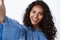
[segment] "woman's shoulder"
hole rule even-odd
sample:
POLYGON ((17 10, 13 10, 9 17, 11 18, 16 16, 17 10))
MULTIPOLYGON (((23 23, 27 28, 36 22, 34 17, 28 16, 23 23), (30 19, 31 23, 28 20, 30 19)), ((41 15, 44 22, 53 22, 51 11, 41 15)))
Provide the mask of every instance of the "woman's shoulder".
POLYGON ((25 25, 21 25, 20 28, 21 31, 27 31, 28 29, 25 25))

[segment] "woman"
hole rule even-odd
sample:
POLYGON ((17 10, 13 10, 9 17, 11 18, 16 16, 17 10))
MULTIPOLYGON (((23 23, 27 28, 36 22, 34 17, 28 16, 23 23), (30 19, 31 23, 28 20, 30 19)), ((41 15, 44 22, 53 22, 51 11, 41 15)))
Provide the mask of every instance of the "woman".
POLYGON ((56 36, 56 31, 57 31, 54 25, 53 18, 51 14, 51 12, 48 6, 45 2, 41 1, 35 1, 31 3, 26 10, 25 14, 24 15, 23 22, 26 27, 27 31, 27 33, 25 35, 25 39, 28 40, 54 40, 54 39, 56 36))

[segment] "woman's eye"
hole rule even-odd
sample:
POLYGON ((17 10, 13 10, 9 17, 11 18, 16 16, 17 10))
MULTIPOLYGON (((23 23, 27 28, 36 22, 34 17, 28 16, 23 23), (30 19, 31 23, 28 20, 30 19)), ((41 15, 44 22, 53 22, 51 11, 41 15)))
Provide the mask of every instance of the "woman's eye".
POLYGON ((34 10, 33 13, 36 13, 34 10))
POLYGON ((43 12, 40 12, 39 15, 43 15, 43 12))

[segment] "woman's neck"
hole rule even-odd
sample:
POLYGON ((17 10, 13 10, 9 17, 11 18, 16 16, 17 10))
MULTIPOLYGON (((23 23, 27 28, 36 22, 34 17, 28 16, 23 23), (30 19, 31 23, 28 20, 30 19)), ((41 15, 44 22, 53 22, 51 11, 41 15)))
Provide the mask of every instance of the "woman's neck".
POLYGON ((34 25, 34 28, 41 31, 43 30, 38 26, 40 25, 34 25))

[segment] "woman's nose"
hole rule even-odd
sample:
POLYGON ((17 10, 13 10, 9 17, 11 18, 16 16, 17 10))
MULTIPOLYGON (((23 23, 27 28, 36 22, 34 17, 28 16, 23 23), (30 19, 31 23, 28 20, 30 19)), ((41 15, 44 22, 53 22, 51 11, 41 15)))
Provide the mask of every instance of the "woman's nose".
POLYGON ((38 14, 35 14, 34 17, 37 18, 38 18, 38 14))

